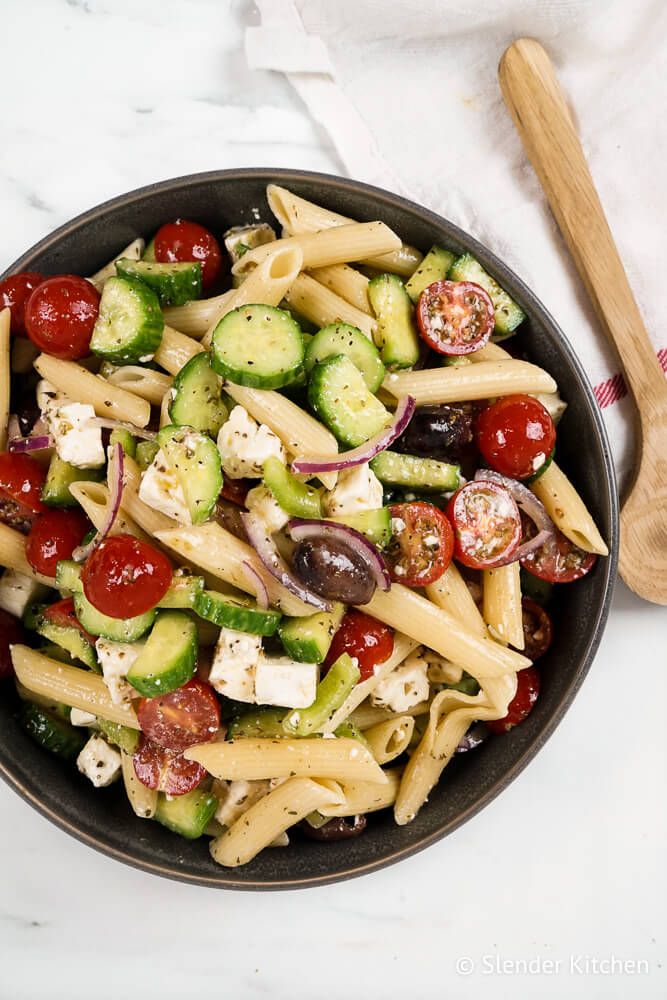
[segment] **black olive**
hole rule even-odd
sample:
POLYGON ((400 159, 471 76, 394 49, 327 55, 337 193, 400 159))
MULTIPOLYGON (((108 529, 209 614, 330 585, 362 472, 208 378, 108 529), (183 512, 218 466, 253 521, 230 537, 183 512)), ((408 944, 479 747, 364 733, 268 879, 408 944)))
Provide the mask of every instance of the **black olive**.
POLYGON ((243 541, 247 541, 247 536, 242 519, 243 509, 222 497, 219 497, 213 515, 214 519, 224 528, 232 534, 243 541))
POLYGON ((325 598, 353 605, 368 603, 373 595, 376 584, 364 560, 349 545, 330 539, 317 538, 302 541, 297 544, 292 555, 292 565, 295 572, 307 586, 325 598))
POLYGON ((367 825, 366 815, 357 815, 353 817, 334 817, 317 829, 304 820, 299 824, 299 828, 304 835, 313 840, 333 842, 353 838, 363 833, 367 825))
POLYGON ((420 407, 416 410, 406 430, 392 447, 399 452, 434 458, 445 461, 454 461, 460 457, 473 440, 473 416, 472 407, 468 405, 448 405, 444 405, 420 407))

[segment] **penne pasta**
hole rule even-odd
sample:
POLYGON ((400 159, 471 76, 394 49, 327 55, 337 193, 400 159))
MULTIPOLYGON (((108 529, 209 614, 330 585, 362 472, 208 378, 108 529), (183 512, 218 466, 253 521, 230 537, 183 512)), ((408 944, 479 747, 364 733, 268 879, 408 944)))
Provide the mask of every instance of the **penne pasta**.
POLYGON ((311 277, 360 311, 372 316, 372 311, 369 300, 368 293, 369 279, 359 271, 346 264, 338 264, 315 269, 310 272, 311 277))
POLYGON ((487 633, 484 621, 464 579, 454 562, 451 562, 443 575, 435 582, 426 586, 425 591, 426 595, 434 604, 448 612, 470 631, 486 639, 487 633))
MULTIPOLYGON (((96 529, 100 531, 106 522, 109 497, 109 490, 105 484, 98 482, 89 482, 82 481, 71 484, 70 489, 72 495, 80 505, 96 529)), ((108 534, 129 534, 146 541, 150 538, 127 514, 121 507, 108 534)))
POLYGON ((411 741, 415 725, 414 717, 410 715, 400 715, 388 720, 380 722, 364 731, 364 738, 368 744, 373 755, 378 764, 383 765, 394 760, 406 751, 411 741))
POLYGON ((14 570, 49 587, 53 586, 54 580, 35 571, 29 563, 26 557, 26 537, 20 532, 0 522, 0 566, 14 570))
POLYGON ((141 366, 129 365, 116 369, 105 376, 108 382, 146 400, 153 405, 160 405, 165 394, 171 386, 173 380, 167 375, 141 366))
POLYGON ((528 362, 511 359, 496 361, 482 361, 476 364, 391 373, 384 379, 383 388, 397 398, 407 395, 413 396, 417 404, 460 402, 521 393, 554 392, 557 387, 555 381, 546 371, 528 362))
POLYGON ((322 815, 328 817, 345 817, 359 815, 377 811, 392 806, 395 802, 398 791, 402 768, 384 770, 387 783, 380 785, 374 782, 356 781, 346 781, 338 784, 343 797, 342 802, 320 807, 317 811, 322 815))
POLYGON ((11 314, 9 308, 5 308, 0 311, 0 451, 5 451, 7 444, 7 436, 10 400, 11 363, 10 358, 10 330, 11 314))
POLYGON ((521 602, 520 565, 518 561, 498 568, 483 571, 483 616, 491 635, 500 642, 508 644, 517 649, 523 650, 525 645, 521 602))
POLYGON ((430 702, 426 701, 417 704, 407 711, 397 712, 387 708, 373 705, 368 698, 348 716, 347 722, 356 726, 362 732, 380 723, 408 714, 415 719, 429 712, 430 702))
POLYGON ((136 816, 147 819, 151 818, 155 815, 158 799, 158 791, 145 786, 137 777, 134 768, 132 755, 121 749, 121 771, 126 793, 131 806, 136 816))
POLYGON ((567 538, 580 548, 587 552, 608 556, 608 549, 588 509, 573 485, 557 464, 553 460, 546 470, 531 484, 531 489, 544 505, 550 517, 567 538))
POLYGON ((472 362, 491 361, 512 360, 512 355, 498 344, 489 341, 484 347, 465 356, 472 362))
POLYGON ((341 322, 347 323, 360 329, 371 339, 377 323, 371 316, 352 305, 308 274, 300 274, 285 297, 286 303, 298 313, 320 327, 341 322))
POLYGON ((166 307, 163 311, 165 322, 172 329, 195 339, 201 339, 212 324, 214 319, 221 311, 225 305, 236 293, 236 289, 230 289, 219 295, 206 299, 192 300, 181 306, 166 307))
POLYGON ((138 260, 142 257, 145 247, 145 241, 141 238, 136 238, 105 266, 87 279, 101 292, 104 284, 108 278, 116 275, 115 261, 126 258, 133 260, 138 260))
POLYGON ((176 375, 187 362, 198 353, 201 353, 204 349, 200 343, 188 336, 166 325, 163 331, 161 343, 154 355, 155 362, 172 375, 176 375))
POLYGON ((98 416, 128 422, 140 428, 146 427, 150 419, 150 405, 148 401, 124 389, 110 383, 100 376, 93 374, 77 363, 58 359, 41 353, 34 363, 34 367, 42 377, 71 399, 92 405, 98 416))

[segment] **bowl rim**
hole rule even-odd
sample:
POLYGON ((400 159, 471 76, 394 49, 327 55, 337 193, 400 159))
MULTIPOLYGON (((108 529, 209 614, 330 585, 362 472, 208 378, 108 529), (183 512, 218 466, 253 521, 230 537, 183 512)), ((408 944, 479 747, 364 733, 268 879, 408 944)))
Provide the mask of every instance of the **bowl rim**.
POLYGON ((600 643, 609 613, 617 575, 619 539, 619 509, 615 470, 605 425, 587 375, 578 357, 555 319, 524 281, 490 249, 448 219, 405 197, 367 183, 327 173, 286 168, 251 167, 216 170, 189 174, 145 185, 109 199, 75 216, 29 248, 0 275, 0 279, 24 268, 25 264, 57 244, 64 236, 75 234, 100 217, 157 193, 179 192, 188 187, 237 180, 251 180, 288 186, 292 182, 318 183, 323 190, 323 202, 330 190, 366 195, 373 201, 407 212, 436 227, 445 225, 504 282, 518 291, 530 314, 537 315, 548 333, 567 357, 584 393, 602 451, 604 475, 604 500, 610 512, 609 555, 604 564, 603 597, 590 630, 584 654, 566 693, 540 733, 525 748, 512 766, 505 770, 482 795, 455 817, 440 824, 437 829, 408 845, 370 861, 327 873, 270 880, 236 880, 222 867, 219 877, 190 874, 176 867, 137 858, 82 829, 47 805, 6 765, 0 748, 0 776, 26 802, 56 826, 96 851, 139 870, 177 881, 212 888, 252 891, 289 890, 327 885, 374 872, 417 854, 454 831, 481 811, 513 782, 544 746, 564 717, 587 675, 600 643))

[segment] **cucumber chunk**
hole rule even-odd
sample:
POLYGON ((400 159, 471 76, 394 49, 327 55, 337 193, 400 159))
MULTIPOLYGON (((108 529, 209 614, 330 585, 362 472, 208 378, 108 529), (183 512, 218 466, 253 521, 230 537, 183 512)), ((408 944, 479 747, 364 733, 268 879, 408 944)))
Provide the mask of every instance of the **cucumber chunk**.
POLYGON ((138 442, 136 450, 136 461, 141 471, 145 471, 152 463, 159 449, 157 442, 152 440, 145 440, 138 442))
POLYGON ((215 506, 223 484, 220 457, 217 447, 211 439, 192 427, 168 425, 159 432, 157 440, 167 462, 174 472, 181 486, 193 525, 201 524, 208 519, 215 506))
POLYGON ((155 608, 141 615, 123 619, 112 618, 101 613, 89 602, 83 593, 74 593, 74 607, 77 618, 85 630, 94 635, 120 642, 132 642, 140 638, 150 629, 154 622, 156 614, 155 608))
POLYGON ((223 317, 217 325, 213 334, 211 363, 214 370, 234 383, 255 388, 276 389, 291 383, 303 372, 304 346, 301 330, 289 313, 277 308, 259 304, 249 304, 233 310, 223 317))
POLYGON ((156 294, 161 306, 177 306, 201 297, 202 283, 201 264, 197 262, 186 262, 164 263, 144 259, 136 261, 125 257, 115 262, 116 271, 119 277, 142 282, 156 294))
POLYGON ((370 392, 375 393, 382 383, 385 375, 385 368, 378 351, 373 342, 357 328, 345 323, 339 323, 324 327, 314 336, 308 345, 305 357, 305 371, 310 373, 316 364, 332 356, 341 355, 347 356, 362 374, 370 392))
POLYGON ((264 484, 284 511, 294 517, 309 518, 322 518, 321 496, 319 491, 296 478, 276 456, 270 456, 263 464, 263 478, 264 484))
POLYGON ((298 709, 288 713, 283 722, 283 727, 286 734, 301 737, 307 737, 318 731, 338 710, 360 679, 360 669, 347 653, 343 653, 330 668, 318 685, 315 701, 307 709, 298 709))
POLYGON ((275 634, 282 616, 280 612, 272 609, 260 609, 250 598, 246 599, 209 590, 205 590, 195 595, 194 608, 196 614, 218 626, 258 635, 269 636, 275 634))
POLYGON ((370 462, 370 466, 377 477, 382 483, 394 486, 411 487, 424 491, 449 492, 457 489, 460 484, 460 466, 432 459, 402 454, 386 450, 370 462))
POLYGON ((155 236, 146 244, 144 251, 142 255, 142 260, 147 261, 156 261, 155 252, 155 236))
POLYGON ((113 276, 105 282, 100 302, 98 317, 93 330, 90 346, 92 352, 112 362, 144 362, 152 359, 161 342, 164 323, 157 296, 149 287, 139 282, 113 276))
POLYGON ((130 755, 134 754, 138 747, 140 736, 139 731, 102 718, 97 718, 97 725, 108 741, 116 745, 130 755))
POLYGON ((412 302, 416 304, 425 288, 436 281, 445 279, 455 259, 455 254, 441 246, 434 245, 407 282, 405 288, 412 302))
POLYGON ((154 818, 162 825, 174 832, 188 839, 196 839, 202 836, 215 813, 218 806, 218 800, 213 794, 199 787, 185 794, 169 798, 163 793, 159 794, 154 818))
POLYGON ((56 567, 56 587, 60 590, 64 590, 72 592, 82 592, 83 588, 81 581, 81 565, 70 559, 66 560, 59 560, 56 567))
POLYGON ((126 428, 115 428, 111 433, 109 443, 111 447, 119 443, 125 455, 131 458, 135 458, 136 454, 137 442, 136 438, 126 428))
POLYGON ((172 609, 194 609, 196 597, 204 590, 204 577, 195 576, 183 570, 178 570, 174 574, 171 584, 167 592, 158 603, 158 607, 172 609))
POLYGON ((368 389, 362 375, 349 358, 343 355, 337 355, 317 364, 312 371, 308 391, 309 401, 314 411, 341 442, 353 447, 361 444, 376 434, 391 422, 391 416, 382 404, 368 389))
POLYGON ((146 697, 156 697, 173 691, 191 679, 195 671, 198 649, 198 639, 196 623, 183 611, 164 611, 158 613, 155 623, 142 650, 128 672, 127 680, 138 692, 146 697))
POLYGON ((358 531, 374 544, 381 548, 388 544, 391 536, 391 515, 388 506, 376 509, 363 511, 351 514, 332 516, 328 519, 346 525, 358 531))
POLYGON ((76 627, 72 626, 57 625, 43 617, 37 624, 35 631, 49 642, 54 643, 92 670, 100 672, 95 648, 82 634, 76 627))
POLYGON ((497 342, 507 338, 511 335, 525 318, 525 313, 517 304, 484 269, 478 261, 471 255, 466 253, 456 259, 449 272, 448 276, 449 280, 474 282, 486 290, 492 300, 495 313, 495 330, 492 339, 497 342))
POLYGON ((66 760, 72 760, 76 758, 87 741, 88 734, 76 729, 63 719, 58 717, 54 713, 31 702, 24 702, 21 708, 19 718, 22 726, 29 736, 43 748, 66 760))
POLYGON ((344 605, 337 603, 331 612, 318 612, 308 616, 284 619, 279 628, 278 633, 283 646, 288 655, 298 662, 319 663, 323 662, 327 655, 334 635, 341 623, 345 610, 344 605))
POLYGON ((222 425, 228 417, 228 410, 221 398, 222 381, 210 366, 210 359, 208 353, 199 353, 189 360, 174 378, 168 410, 171 421, 177 425, 188 425, 212 437, 216 437, 222 425))
POLYGON ((72 507, 76 506, 77 502, 70 492, 70 486, 74 483, 84 481, 100 481, 103 477, 103 470, 78 468, 61 459, 55 452, 51 457, 45 481, 41 493, 41 500, 49 506, 72 507))
POLYGON ((238 738, 269 738, 284 737, 285 733, 282 725, 282 721, 286 713, 283 708, 262 708, 246 712, 233 718, 228 725, 227 739, 232 740, 238 738))
POLYGON ((376 343, 380 350, 382 359, 385 365, 393 369, 409 368, 417 362, 420 352, 420 340, 415 326, 413 305, 402 281, 398 276, 391 274, 381 274, 371 280, 368 287, 369 299, 377 320, 376 343))

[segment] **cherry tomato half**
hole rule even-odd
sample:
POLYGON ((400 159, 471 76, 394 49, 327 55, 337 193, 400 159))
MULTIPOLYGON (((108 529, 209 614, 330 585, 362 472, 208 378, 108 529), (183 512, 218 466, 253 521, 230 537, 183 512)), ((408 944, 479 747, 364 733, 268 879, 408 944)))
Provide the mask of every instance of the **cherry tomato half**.
POLYGON ((41 500, 41 493, 45 480, 45 472, 39 463, 33 458, 26 454, 9 452, 1 452, 0 457, 0 496, 10 499, 20 507, 33 514, 43 513, 46 509, 41 500))
POLYGON ((157 261, 170 263, 190 261, 197 261, 201 263, 202 275, 202 288, 205 290, 215 283, 222 270, 222 255, 219 243, 210 231, 201 225, 187 220, 178 219, 174 222, 164 225, 159 229, 155 237, 155 257, 157 261))
POLYGON ((386 661, 393 652, 394 638, 393 630, 373 617, 356 610, 350 610, 345 615, 338 630, 335 634, 327 656, 323 665, 323 674, 343 653, 347 653, 352 657, 356 657, 361 675, 360 682, 372 677, 375 666, 386 661))
POLYGON ((532 666, 518 672, 517 677, 517 690, 515 695, 508 707, 508 712, 504 718, 485 723, 492 733, 499 734, 507 732, 525 719, 531 712, 538 698, 540 689, 540 676, 536 668, 532 666))
POLYGON ((172 796, 179 796, 187 793, 197 787, 205 779, 207 772, 198 762, 188 760, 180 754, 164 749, 142 735, 139 746, 133 757, 133 764, 136 775, 140 782, 149 788, 161 791, 172 796))
POLYGON ((62 275, 49 278, 36 287, 25 304, 25 326, 29 338, 41 351, 62 360, 76 360, 90 354, 90 341, 99 310, 100 294, 93 285, 84 278, 74 275, 62 275))
POLYGON ((420 587, 434 582, 442 576, 451 561, 454 547, 454 537, 451 526, 445 514, 431 503, 420 501, 396 504, 390 508, 392 521, 392 536, 384 555, 392 580, 413 587, 420 587))
POLYGON ((550 414, 538 400, 526 395, 511 395, 500 399, 482 411, 477 420, 477 444, 486 462, 490 467, 504 475, 518 479, 524 479, 534 475, 544 464, 552 452, 556 442, 556 430, 550 414))
POLYGON ((493 303, 487 292, 479 285, 466 281, 457 282, 441 280, 431 283, 422 293, 418 301, 416 314, 421 338, 436 352, 446 355, 465 355, 480 349, 487 343, 494 328, 495 318, 493 303))
POLYGON ((545 654, 550 647, 553 637, 553 630, 551 617, 543 607, 529 597, 522 597, 522 615, 524 639, 525 643, 523 653, 530 659, 534 661, 545 654))
POLYGON ((193 679, 181 687, 164 696, 142 699, 136 709, 141 729, 151 741, 168 750, 181 752, 194 744, 213 740, 220 727, 220 707, 212 688, 198 680, 193 679))
POLYGON ((472 569, 488 569, 503 563, 516 549, 520 543, 522 530, 519 510, 511 494, 503 487, 490 481, 480 480, 469 482, 459 489, 450 500, 446 513, 454 530, 455 542, 454 555, 457 560, 472 569))
POLYGON ((226 475, 219 495, 241 507, 245 506, 247 494, 254 484, 251 480, 243 478, 241 479, 233 479, 226 475))
POLYGON ((16 643, 23 643, 25 640, 23 629, 20 622, 10 614, 4 610, 0 609, 0 681, 13 675, 13 667, 10 652, 10 646, 16 643))
POLYGON ((172 578, 171 564, 165 555, 148 543, 127 534, 119 534, 105 538, 88 558, 82 572, 81 577, 85 596, 96 609, 107 616, 119 619, 133 617, 153 609, 169 588, 172 578))
POLYGON ((26 541, 26 557, 34 570, 46 576, 55 578, 57 562, 64 559, 70 559, 75 548, 80 545, 91 524, 81 510, 62 510, 54 509, 37 516, 34 521, 26 541))
MULTIPOLYGON (((568 583, 579 579, 587 574, 596 563, 597 556, 578 547, 557 528, 554 542, 548 542, 528 555, 521 559, 521 566, 528 572, 537 577, 550 583, 568 583)), ((536 533, 537 529, 533 522, 523 518, 524 539, 530 539, 536 533)))
POLYGON ((74 608, 74 603, 72 598, 66 598, 51 605, 45 608, 42 613, 43 617, 53 624, 62 627, 76 628, 93 646, 96 640, 94 636, 87 632, 80 623, 76 615, 74 608))
POLYGON ((36 272, 23 272, 11 275, 0 282, 0 310, 8 306, 11 311, 11 325, 10 329, 13 336, 27 337, 24 318, 25 305, 31 293, 44 279, 43 275, 36 272))

